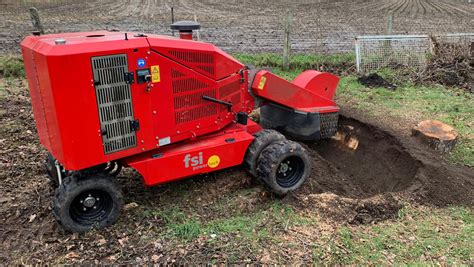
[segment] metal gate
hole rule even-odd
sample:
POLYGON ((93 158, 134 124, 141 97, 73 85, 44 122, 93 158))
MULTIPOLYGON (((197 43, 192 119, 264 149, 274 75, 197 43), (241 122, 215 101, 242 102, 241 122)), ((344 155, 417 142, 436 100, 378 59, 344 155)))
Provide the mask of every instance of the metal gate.
POLYGON ((433 43, 433 39, 446 43, 467 44, 474 42, 474 33, 456 33, 454 34, 432 35, 391 35, 369 36, 358 36, 355 40, 356 64, 358 73, 367 73, 376 71, 382 68, 390 68, 401 67, 410 68, 416 71, 422 70, 426 67, 429 58, 432 54, 433 43))
POLYGON ((104 151, 105 154, 119 151, 136 146, 136 133, 132 126, 134 122, 130 85, 125 81, 125 73, 128 73, 127 55, 123 54, 115 55, 95 57, 92 58, 92 65, 97 102, 100 120, 104 151))

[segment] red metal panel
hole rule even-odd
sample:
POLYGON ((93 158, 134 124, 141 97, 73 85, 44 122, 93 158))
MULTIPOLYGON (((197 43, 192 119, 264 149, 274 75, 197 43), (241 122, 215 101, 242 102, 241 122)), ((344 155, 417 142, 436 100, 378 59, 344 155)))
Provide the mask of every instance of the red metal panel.
MULTIPOLYGON (((28 77, 31 77, 28 80, 29 87, 32 106, 34 106, 33 112, 37 127, 38 136, 40 141, 46 149, 51 150, 51 143, 49 137, 48 125, 47 121, 41 93, 41 88, 39 83, 39 79, 35 62, 35 54, 34 50, 22 48, 22 52, 23 56, 25 71, 28 77)), ((34 46, 37 41, 30 38, 24 39, 24 43, 30 43, 31 46, 34 46)))
MULTIPOLYGON (((293 109, 308 112, 318 112, 322 113, 331 112, 337 112, 339 109, 334 101, 319 94, 321 89, 316 89, 312 91, 285 80, 268 71, 263 70, 256 73, 252 86, 252 90, 255 95, 293 109)), ((325 79, 329 77, 320 76, 318 72, 304 72, 302 79, 298 78, 294 79, 304 85, 303 81, 306 81, 306 84, 312 85, 311 80, 315 80, 316 85, 321 80, 321 84, 329 84, 333 85, 333 80, 331 76, 331 83, 326 83, 325 79)), ((332 92, 336 89, 334 87, 327 90, 332 92)), ((313 88, 320 88, 318 87, 310 87, 313 88)))
POLYGON ((236 113, 240 111, 242 107, 241 103, 242 99, 241 95, 246 92, 246 84, 240 82, 241 76, 236 73, 220 81, 216 81, 194 70, 182 65, 159 54, 152 52, 149 61, 151 65, 159 66, 161 79, 160 82, 155 83, 150 93, 154 116, 153 117, 155 128, 155 136, 156 140, 161 140, 165 144, 177 142, 185 139, 192 138, 221 129, 229 124, 235 119, 236 113), (221 104, 212 102, 202 99, 204 95, 227 101, 233 101, 234 106, 230 112, 221 104), (222 91, 227 95, 220 95, 222 91))
POLYGON ((307 70, 295 78, 292 83, 300 87, 331 100, 332 100, 339 82, 339 77, 329 73, 324 72, 320 72, 313 70, 307 70))
POLYGON ((194 70, 215 80, 219 80, 237 73, 245 66, 232 57, 213 45, 212 44, 189 40, 177 39, 155 35, 149 35, 148 39, 152 50, 157 51, 157 52, 194 70))
MULTIPOLYGON (((134 104, 134 116, 140 120, 140 129, 137 133, 138 145, 133 148, 105 155, 103 150, 99 119, 91 66, 91 57, 118 54, 128 54, 129 71, 134 73, 137 68, 135 60, 148 56, 149 46, 145 38, 138 38, 130 34, 126 41, 123 33, 95 32, 97 33, 84 33, 53 35, 34 37, 38 41, 35 46, 30 40, 23 43, 24 51, 34 50, 39 55, 35 61, 38 70, 41 94, 43 97, 43 107, 37 102, 32 103, 34 109, 45 110, 51 143, 50 151, 67 169, 76 170, 85 168, 145 151, 156 148, 149 95, 145 92, 146 85, 132 84, 132 100, 134 104), (66 45, 55 45, 54 40, 61 37, 66 40, 66 45), (85 37, 89 35, 96 36, 102 34, 106 35, 102 37, 85 37)), ((34 81, 34 77, 28 74, 28 79, 34 81)))
MULTIPOLYGON (((101 32, 56 34, 27 37, 22 44, 25 55, 32 52, 36 55, 34 65, 38 68, 39 90, 32 85, 33 106, 37 118, 40 135, 45 146, 67 169, 76 170, 85 168, 105 162, 122 158, 156 148, 168 137, 170 143, 218 131, 233 121, 237 112, 243 109, 250 112, 253 107, 253 101, 248 98, 246 82, 247 75, 245 71, 243 83, 239 71, 243 69, 242 64, 210 44, 176 39, 171 37, 151 35, 142 38, 132 33, 99 31, 101 32), (139 120, 140 128, 137 132, 138 143, 136 147, 104 155, 91 63, 91 57, 126 53, 128 60, 129 71, 134 73, 138 68, 150 68, 156 65, 160 66, 161 76, 160 82, 155 82, 151 90, 147 90, 147 84, 131 84, 134 117, 139 120), (234 103, 233 109, 229 112, 223 105, 202 100, 202 95, 208 95, 234 103), (168 58, 150 51, 150 43, 168 52, 168 58), (138 59, 145 59, 145 66, 138 67, 136 63, 138 59), (66 44, 59 45, 55 43, 57 39, 63 39, 66 44)), ((31 60, 26 60, 30 84, 35 81, 31 60)))
POLYGON ((248 146, 254 138, 253 135, 246 130, 246 126, 235 124, 234 125, 210 136, 203 137, 193 141, 185 142, 144 153, 143 154, 125 159, 126 164, 137 170, 143 177, 145 184, 149 186, 170 181, 184 178, 190 176, 222 169, 241 164, 248 146))

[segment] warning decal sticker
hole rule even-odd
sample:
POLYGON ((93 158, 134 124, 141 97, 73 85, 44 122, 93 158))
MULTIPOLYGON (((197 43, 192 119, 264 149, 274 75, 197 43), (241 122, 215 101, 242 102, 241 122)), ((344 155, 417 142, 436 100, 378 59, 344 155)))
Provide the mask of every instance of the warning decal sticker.
POLYGON ((264 76, 262 76, 259 82, 258 88, 259 90, 263 90, 264 87, 266 82, 266 77, 264 76))
POLYGON ((152 82, 155 83, 160 82, 160 72, 159 65, 153 65, 155 66, 151 66, 151 74, 152 82))

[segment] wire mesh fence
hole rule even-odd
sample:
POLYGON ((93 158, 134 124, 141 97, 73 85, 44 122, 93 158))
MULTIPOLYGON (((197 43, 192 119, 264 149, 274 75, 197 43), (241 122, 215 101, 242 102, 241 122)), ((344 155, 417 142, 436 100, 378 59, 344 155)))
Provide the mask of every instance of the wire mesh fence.
POLYGON ((355 45, 357 72, 361 73, 366 73, 375 71, 382 68, 408 67, 414 69, 422 69, 426 67, 429 57, 433 52, 434 42, 453 43, 469 43, 474 42, 474 33, 465 33, 463 34, 449 34, 436 36, 420 35, 393 35, 371 36, 360 36, 356 38, 355 45))

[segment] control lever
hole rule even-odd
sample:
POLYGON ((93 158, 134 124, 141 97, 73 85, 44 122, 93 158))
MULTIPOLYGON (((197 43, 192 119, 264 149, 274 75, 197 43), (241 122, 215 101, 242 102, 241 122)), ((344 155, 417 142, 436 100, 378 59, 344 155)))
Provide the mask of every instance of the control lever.
POLYGON ((205 95, 201 97, 204 98, 202 99, 213 102, 227 106, 228 111, 231 112, 232 110, 232 106, 234 105, 230 102, 228 102, 214 98, 205 95))
POLYGON ((154 86, 152 82, 151 84, 151 75, 146 75, 145 78, 146 84, 147 82, 146 92, 150 92, 152 87, 154 86))

